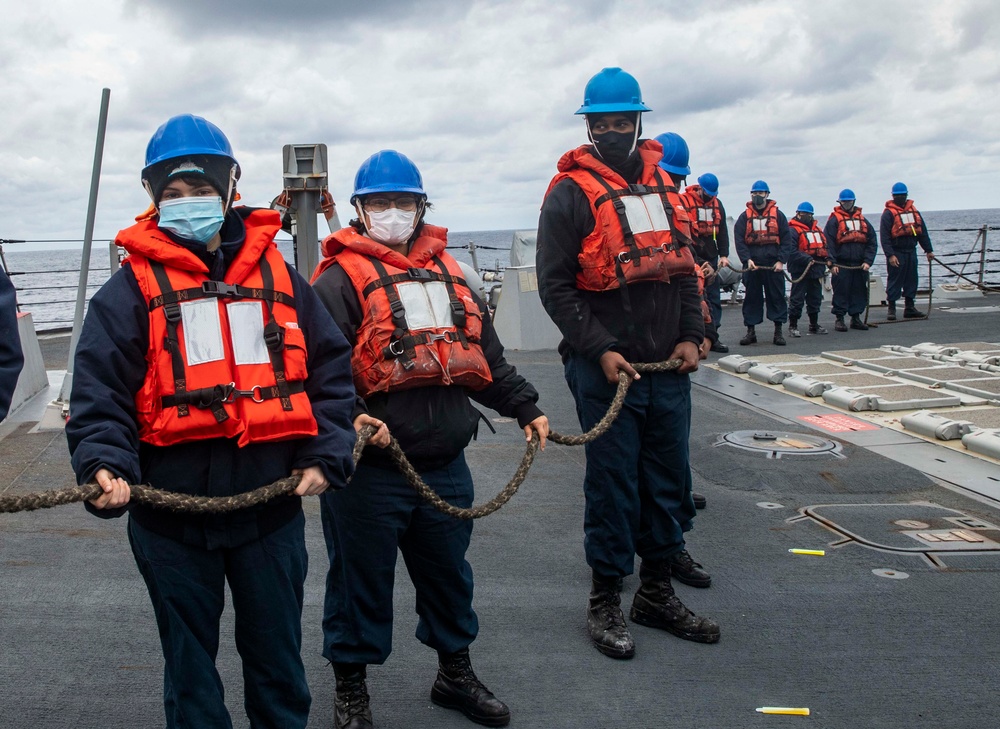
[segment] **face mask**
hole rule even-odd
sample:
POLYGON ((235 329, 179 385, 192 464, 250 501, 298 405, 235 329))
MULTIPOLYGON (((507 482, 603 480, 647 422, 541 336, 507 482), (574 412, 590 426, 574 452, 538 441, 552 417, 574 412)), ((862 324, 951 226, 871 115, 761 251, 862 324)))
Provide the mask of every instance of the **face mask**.
POLYGON ((754 207, 759 210, 764 208, 768 198, 764 195, 751 194, 751 201, 754 207))
POLYGON ((842 201, 841 204, 842 208, 847 212, 851 212, 855 206, 855 201, 842 201))
POLYGON ((900 207, 904 207, 906 203, 908 196, 906 195, 893 195, 893 201, 896 205, 900 207))
POLYGON ((798 217, 801 222, 807 225, 811 225, 814 219, 813 215, 803 213, 799 213, 798 217))
POLYGON ((398 244, 407 241, 413 232, 417 218, 417 211, 403 211, 396 208, 390 208, 381 212, 365 211, 369 221, 368 232, 369 236, 378 242, 388 245, 398 244))
POLYGON ((620 166, 628 160, 634 149, 636 134, 609 131, 601 134, 593 134, 592 139, 600 157, 611 166, 620 166))
POLYGON ((221 230, 224 219, 221 196, 201 196, 199 197, 186 197, 162 201, 159 205, 159 215, 158 228, 172 232, 180 238, 206 244, 221 230))

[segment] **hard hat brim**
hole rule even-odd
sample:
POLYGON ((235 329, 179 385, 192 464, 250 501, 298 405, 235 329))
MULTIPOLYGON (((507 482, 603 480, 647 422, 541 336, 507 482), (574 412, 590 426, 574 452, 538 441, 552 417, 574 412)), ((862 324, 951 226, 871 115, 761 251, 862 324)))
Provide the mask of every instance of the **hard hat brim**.
POLYGON ((632 103, 624 104, 620 102, 611 103, 582 105, 574 114, 578 115, 608 113, 625 112, 648 112, 652 110, 643 103, 632 103))

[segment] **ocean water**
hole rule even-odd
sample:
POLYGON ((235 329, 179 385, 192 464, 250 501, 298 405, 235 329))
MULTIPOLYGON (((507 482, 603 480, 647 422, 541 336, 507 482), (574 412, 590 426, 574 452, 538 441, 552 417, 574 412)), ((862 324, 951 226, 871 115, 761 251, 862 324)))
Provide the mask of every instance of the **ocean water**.
MULTIPOLYGON (((19 250, 17 244, 7 244, 3 249, 7 269, 18 291, 18 301, 21 311, 31 311, 37 331, 52 331, 72 327, 82 256, 82 242, 75 248, 41 251, 19 250)), ((923 213, 935 250, 949 265, 974 277, 978 275, 981 240, 977 231, 983 226, 1000 228, 1000 208, 952 211, 928 211, 923 213)), ((515 230, 491 230, 487 231, 453 231, 449 233, 449 250, 457 259, 472 263, 467 247, 470 241, 475 242, 479 268, 485 270, 503 270, 509 263, 509 251, 515 230)), ((107 241, 94 241, 87 291, 89 297, 107 280, 111 270, 111 253, 107 241)), ((1000 286, 1000 229, 987 231, 986 282, 1000 286)), ((935 284, 955 279, 942 268, 936 265, 933 272, 935 284)), ((294 260, 291 240, 279 240, 279 248, 288 261, 294 260)), ((885 257, 879 252, 873 268, 874 274, 886 277, 885 257)), ((877 230, 881 210, 867 217, 877 230)), ((926 263, 920 266, 921 286, 926 285, 926 263)), ((821 217, 817 219, 822 227, 826 219, 821 217)))

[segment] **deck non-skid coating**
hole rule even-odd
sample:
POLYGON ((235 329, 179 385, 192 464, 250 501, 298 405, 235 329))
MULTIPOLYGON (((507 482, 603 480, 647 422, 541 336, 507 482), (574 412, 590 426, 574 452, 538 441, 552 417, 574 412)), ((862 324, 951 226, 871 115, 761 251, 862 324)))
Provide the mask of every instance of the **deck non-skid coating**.
POLYGON ((836 387, 848 387, 852 389, 863 387, 892 385, 903 384, 897 381, 871 373, 854 371, 841 374, 832 374, 817 378, 823 380, 833 383, 836 387))
MULTIPOLYGON (((994 375, 991 376, 987 371, 965 367, 947 366, 945 367, 921 368, 913 372, 914 375, 918 375, 922 378, 929 378, 939 381, 948 381, 974 379, 995 379, 1000 383, 1000 376, 994 375)), ((899 373, 901 377, 906 377, 906 373, 910 371, 908 368, 901 368, 899 373)))
POLYGON ((860 359, 854 360, 858 367, 880 371, 893 370, 893 371, 917 369, 919 370, 929 368, 939 367, 944 363, 927 357, 927 358, 908 356, 903 356, 885 359, 879 358, 860 359))
POLYGON ((937 415, 954 420, 962 420, 970 422, 974 425, 981 428, 1000 428, 1000 407, 986 407, 984 408, 967 408, 955 410, 941 411, 936 411, 937 415))
POLYGON ((791 365, 780 365, 780 369, 791 371, 797 374, 815 377, 830 375, 836 375, 849 374, 858 372, 857 367, 849 367, 835 363, 834 362, 802 365, 797 364, 791 365))

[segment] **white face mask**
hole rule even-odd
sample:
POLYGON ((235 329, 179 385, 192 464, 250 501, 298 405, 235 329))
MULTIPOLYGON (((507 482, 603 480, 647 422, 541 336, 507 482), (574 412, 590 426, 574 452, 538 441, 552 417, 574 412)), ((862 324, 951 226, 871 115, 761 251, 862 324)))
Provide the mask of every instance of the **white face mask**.
POLYGON ((368 230, 369 236, 382 244, 391 245, 402 243, 408 240, 414 230, 417 218, 417 211, 404 211, 397 208, 390 208, 381 212, 365 211, 369 221, 368 230))

